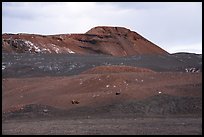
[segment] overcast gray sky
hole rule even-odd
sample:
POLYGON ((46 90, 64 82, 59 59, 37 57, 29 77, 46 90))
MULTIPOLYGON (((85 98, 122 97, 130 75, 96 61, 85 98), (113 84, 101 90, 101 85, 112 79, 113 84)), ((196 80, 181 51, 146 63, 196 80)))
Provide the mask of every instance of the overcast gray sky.
POLYGON ((125 27, 140 34, 170 53, 181 52, 185 52, 202 53, 202 2, 176 2, 172 3, 168 2, 99 2, 58 2, 43 3, 31 2, 2 2, 2 33, 21 33, 44 34, 55 34, 78 33, 83 33, 96 26, 118 26, 125 27))

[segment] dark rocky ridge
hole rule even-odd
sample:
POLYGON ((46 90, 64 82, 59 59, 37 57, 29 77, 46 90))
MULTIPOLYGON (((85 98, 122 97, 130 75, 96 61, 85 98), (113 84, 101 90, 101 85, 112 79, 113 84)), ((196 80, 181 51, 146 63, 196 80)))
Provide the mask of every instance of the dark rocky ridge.
POLYGON ((140 55, 128 57, 119 57, 100 55, 93 54, 91 55, 65 54, 42 54, 20 53, 22 54, 14 53, 2 53, 2 74, 3 78, 19 77, 54 76, 64 76, 77 75, 89 69, 94 68, 98 66, 110 66, 114 65, 121 66, 129 66, 150 69, 154 71, 161 72, 202 72, 202 56, 197 54, 188 54, 184 53, 180 54, 160 55, 140 55))

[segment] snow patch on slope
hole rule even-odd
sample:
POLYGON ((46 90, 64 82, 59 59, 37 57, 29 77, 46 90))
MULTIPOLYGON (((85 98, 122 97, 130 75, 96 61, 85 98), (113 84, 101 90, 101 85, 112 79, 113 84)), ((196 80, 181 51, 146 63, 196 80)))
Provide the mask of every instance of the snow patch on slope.
POLYGON ((74 52, 68 48, 67 47, 67 51, 72 54, 74 53, 76 52, 74 52))
POLYGON ((41 50, 38 46, 34 45, 31 41, 23 40, 23 41, 29 48, 30 53, 31 52, 33 48, 34 50, 34 51, 38 53, 39 52, 41 52, 41 50))
POLYGON ((185 71, 188 72, 194 72, 192 73, 196 72, 200 72, 200 70, 196 68, 185 68, 185 71))

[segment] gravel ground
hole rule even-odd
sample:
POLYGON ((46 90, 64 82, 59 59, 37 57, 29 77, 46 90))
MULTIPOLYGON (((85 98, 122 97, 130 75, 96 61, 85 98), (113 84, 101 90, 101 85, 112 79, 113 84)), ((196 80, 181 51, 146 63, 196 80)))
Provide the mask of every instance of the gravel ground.
POLYGON ((165 118, 140 118, 128 117, 126 118, 98 118, 76 119, 64 119, 42 120, 11 120, 3 122, 2 129, 2 133, 5 135, 36 135, 57 135, 55 134, 62 135, 202 135, 202 118, 200 117, 196 118, 188 117, 181 118, 183 117, 175 118, 176 117, 165 118))

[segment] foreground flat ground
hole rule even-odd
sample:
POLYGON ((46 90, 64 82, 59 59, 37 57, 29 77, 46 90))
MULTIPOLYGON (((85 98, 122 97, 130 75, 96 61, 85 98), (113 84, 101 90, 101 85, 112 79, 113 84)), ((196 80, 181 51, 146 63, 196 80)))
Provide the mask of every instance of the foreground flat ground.
POLYGON ((202 117, 192 118, 193 117, 175 118, 136 118, 132 117, 122 118, 91 118, 87 119, 65 119, 41 120, 16 120, 4 121, 2 129, 2 133, 6 135, 10 135, 14 134, 21 135, 41 135, 39 134, 50 135, 56 134, 61 135, 202 135, 202 117))

